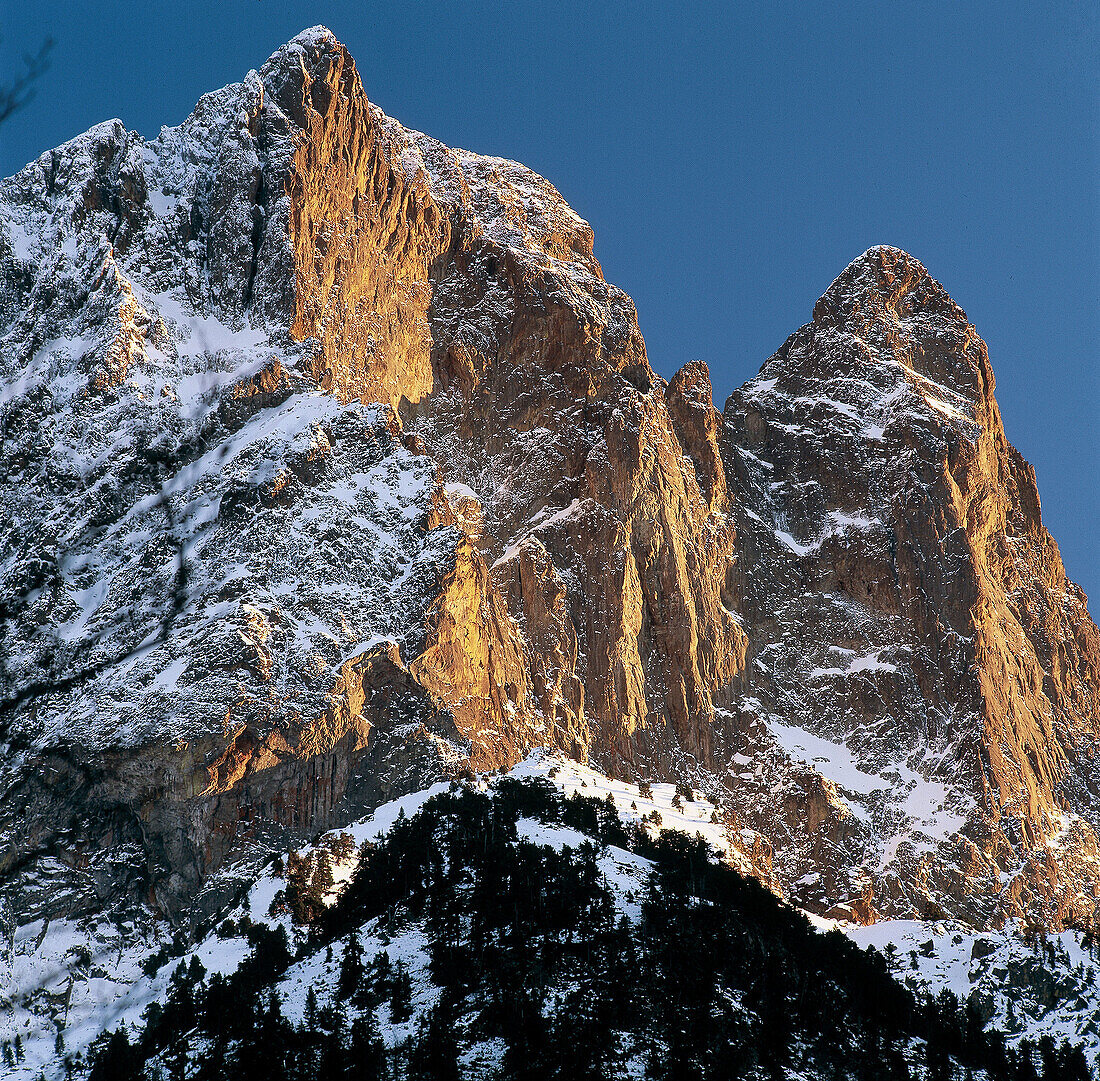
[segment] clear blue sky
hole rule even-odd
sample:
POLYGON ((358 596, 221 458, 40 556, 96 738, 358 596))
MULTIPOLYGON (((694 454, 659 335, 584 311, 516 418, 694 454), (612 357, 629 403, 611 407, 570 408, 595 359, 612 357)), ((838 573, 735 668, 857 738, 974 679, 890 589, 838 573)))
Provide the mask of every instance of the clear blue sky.
POLYGON ((1046 522, 1061 546, 1068 571, 1091 593, 1093 616, 1100 615, 1100 378, 1096 367, 1100 317, 1100 20, 1094 0, 1078 3, 614 3, 310 3, 245 0, 174 4, 127 0, 9 0, 2 7, 1 71, 48 33, 58 39, 54 64, 33 104, 0 128, 0 173, 4 174, 97 121, 117 116, 147 136, 184 119, 200 93, 239 79, 303 27, 324 22, 352 49, 369 96, 393 116, 452 145, 521 160, 549 178, 596 230, 596 251, 609 278, 633 295, 654 367, 666 376, 694 357, 710 364, 718 406, 810 315, 815 299, 850 260, 875 242, 897 245, 918 256, 964 308, 989 345, 1008 436, 1036 467, 1046 522))

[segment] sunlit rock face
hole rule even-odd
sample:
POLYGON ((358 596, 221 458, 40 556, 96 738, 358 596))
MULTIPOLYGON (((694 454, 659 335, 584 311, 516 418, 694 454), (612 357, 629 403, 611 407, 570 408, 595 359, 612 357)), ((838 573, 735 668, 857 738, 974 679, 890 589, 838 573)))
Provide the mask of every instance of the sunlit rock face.
POLYGON ((744 755, 770 737, 837 783, 835 791, 822 791, 814 777, 744 776, 753 796, 739 793, 747 818, 763 832, 790 831, 781 862, 792 895, 817 908, 847 892, 857 916, 953 913, 983 924, 1015 915, 1051 924, 1094 919, 1097 875, 1095 738, 1100 717, 1100 642, 1080 590, 1067 580, 1056 545, 1042 525, 1033 471, 1004 439, 986 347, 957 305, 916 260, 894 248, 874 248, 848 267, 816 305, 814 315, 725 406, 722 450, 735 489, 742 558, 741 596, 749 641, 751 686, 742 707, 744 755))
POLYGON ((1050 924, 1094 918, 1093 766, 1099 675, 1097 633, 1040 520, 1032 472, 1003 438, 984 346, 962 313, 914 259, 877 248, 845 270, 803 328, 717 413, 705 364, 691 363, 667 384, 651 371, 630 298, 603 280, 589 228, 546 181, 516 163, 449 149, 401 126, 368 103, 351 57, 323 28, 302 34, 241 83, 204 97, 189 120, 148 143, 114 120, 49 153, 0 186, 0 394, 3 422, 4 801, 0 815, 10 900, 24 919, 143 899, 172 919, 198 921, 217 911, 242 872, 291 839, 351 820, 383 800, 460 771, 509 765, 544 744, 630 778, 685 779, 725 810, 732 843, 761 877, 808 907, 862 917, 946 911, 983 925, 1017 914, 1050 924))

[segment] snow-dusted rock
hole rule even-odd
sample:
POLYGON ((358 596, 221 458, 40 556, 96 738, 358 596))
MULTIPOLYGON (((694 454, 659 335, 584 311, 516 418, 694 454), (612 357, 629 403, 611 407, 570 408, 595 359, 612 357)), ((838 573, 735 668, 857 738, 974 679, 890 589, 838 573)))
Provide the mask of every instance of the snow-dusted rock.
POLYGON ((351 57, 329 32, 315 27, 237 84, 203 97, 191 118, 148 143, 114 120, 45 155, 0 185, 0 400, 3 416, 3 800, 1 869, 18 922, 148 904, 177 921, 207 919, 274 848, 359 817, 380 802, 467 768, 510 766, 541 745, 589 760, 616 777, 694 784, 719 810, 730 856, 813 911, 861 919, 947 914, 984 927, 1015 917, 1053 926, 1094 922, 1098 883, 1093 745, 1100 716, 1098 635, 1041 522, 1032 474, 1003 436, 985 344, 916 259, 874 248, 838 277, 805 326, 717 413, 705 364, 691 364, 666 384, 650 368, 629 297, 602 279, 590 229, 547 182, 516 163, 453 150, 399 125, 368 103, 351 57))
POLYGON ((994 381, 985 346, 960 309, 918 261, 894 248, 875 248, 850 265, 816 305, 813 321, 797 332, 725 406, 722 453, 737 493, 742 611, 749 637, 749 690, 738 711, 744 733, 738 750, 768 764, 748 777, 739 799, 749 822, 775 837, 779 877, 801 902, 821 910, 840 901, 861 917, 949 914, 984 926, 1015 917, 1054 927, 1095 921, 1098 871, 1095 740, 1100 722, 1100 639, 1079 589, 1067 580, 1055 543, 1042 525, 1033 472, 1006 440, 993 394, 994 381), (759 751, 773 740, 784 758, 807 766, 792 774, 759 751))

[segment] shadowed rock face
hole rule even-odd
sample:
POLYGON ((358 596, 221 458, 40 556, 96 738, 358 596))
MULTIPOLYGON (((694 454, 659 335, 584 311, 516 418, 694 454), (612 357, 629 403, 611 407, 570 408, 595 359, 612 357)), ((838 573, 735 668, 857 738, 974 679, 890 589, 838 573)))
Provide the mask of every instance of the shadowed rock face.
POLYGON ((763 878, 809 907, 860 916, 948 911, 984 925, 1017 914, 1051 924, 1092 921, 1097 877, 1092 749, 1098 718, 1099 637, 1040 520, 1033 474, 1003 437, 984 343, 921 264, 892 248, 873 249, 843 272, 802 329, 717 413, 705 364, 691 363, 666 384, 651 371, 629 297, 602 279, 589 228, 546 181, 517 164, 449 149, 392 121, 367 102, 352 59, 326 30, 303 33, 242 83, 204 97, 189 120, 149 144, 113 121, 46 155, 0 186, 0 296, 5 457, 4 586, 5 867, 22 913, 86 911, 128 894, 180 919, 204 919, 272 847, 358 816, 381 800, 463 769, 502 766, 545 744, 625 775, 690 781, 726 808, 733 837, 763 878))

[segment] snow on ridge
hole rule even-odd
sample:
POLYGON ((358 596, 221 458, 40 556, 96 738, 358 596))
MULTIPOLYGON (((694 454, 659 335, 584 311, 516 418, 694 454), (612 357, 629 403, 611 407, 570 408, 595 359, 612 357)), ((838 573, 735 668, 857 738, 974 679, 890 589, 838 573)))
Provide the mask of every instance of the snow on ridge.
POLYGON ((577 497, 566 507, 557 509, 545 507, 532 517, 526 528, 519 537, 511 541, 493 564, 494 569, 515 558, 523 549, 526 543, 532 540, 538 541, 537 534, 541 531, 552 527, 588 512, 593 502, 589 499, 577 497))
POLYGON ((335 34, 326 26, 322 24, 317 24, 299 31, 283 48, 296 45, 307 47, 315 46, 324 43, 333 43, 337 41, 335 34))
POLYGON ((800 557, 804 557, 818 550, 822 543, 824 538, 819 539, 808 545, 801 544, 787 531, 777 528, 773 531, 776 538, 786 547, 800 557))
MULTIPOLYGON (((903 759, 888 760, 872 769, 846 745, 769 715, 768 728, 783 754, 793 761, 803 761, 843 795, 841 805, 871 830, 868 841, 871 851, 878 850, 877 870, 883 873, 894 863, 903 845, 914 854, 932 851, 963 828, 973 802, 933 776, 937 763, 927 750, 919 765, 924 767, 922 772, 903 759)), ((853 663, 858 665, 867 658, 857 658, 853 663)))
POLYGON ((576 794, 601 799, 610 795, 621 818, 628 823, 649 823, 655 811, 660 817, 660 827, 700 836, 718 853, 741 869, 747 868, 747 861, 730 843, 725 826, 721 822, 716 805, 702 796, 694 800, 679 799, 681 806, 675 806, 676 784, 654 783, 649 786, 651 794, 643 796, 639 785, 611 778, 592 767, 575 760, 542 749, 533 751, 507 774, 517 778, 545 778, 551 780, 567 797, 576 794))
POLYGON ((830 510, 829 519, 837 530, 852 529, 862 532, 869 532, 882 526, 882 521, 878 518, 859 513, 853 514, 848 514, 839 510, 830 510))
MULTIPOLYGON (((122 1024, 136 1028, 147 1005, 165 998, 171 973, 196 956, 208 972, 231 973, 250 952, 240 931, 212 930, 191 948, 160 963, 149 976, 149 962, 162 943, 155 924, 119 928, 102 919, 81 925, 71 920, 16 928, 0 972, 0 992, 12 1007, 0 1020, 0 1039, 22 1038, 27 1058, 11 1077, 28 1081, 42 1072, 52 1081, 64 1075, 54 1050, 55 1033, 46 992, 69 989, 66 1052, 85 1051, 99 1033, 122 1024)), ((994 1023, 1017 1039, 1050 1035, 1084 1042, 1091 1063, 1100 1063, 1100 966, 1074 931, 1046 937, 1039 946, 1025 941, 1015 926, 1000 932, 976 932, 961 925, 911 920, 882 921, 867 927, 810 917, 821 930, 838 928, 860 945, 882 951, 896 976, 917 991, 934 995, 946 987, 965 1000, 974 992, 993 1005, 994 1023), (1004 985, 1001 975, 1007 970, 1024 979, 1032 971, 1037 981, 1053 949, 1059 958, 1054 978, 1068 990, 1053 1006, 1045 1006, 1040 994, 1004 985)), ((662 826, 700 835, 719 851, 731 855, 724 828, 709 820, 714 806, 702 798, 674 806, 675 785, 653 783, 651 796, 642 796, 639 786, 607 777, 591 766, 539 749, 505 774, 516 779, 548 779, 564 793, 612 800, 623 819, 649 824, 654 810, 661 814, 662 826)), ((350 879, 358 862, 358 846, 385 834, 400 816, 412 817, 432 797, 448 790, 449 784, 439 783, 381 805, 370 815, 297 850, 301 857, 331 849, 343 834, 353 842, 331 859, 334 883, 327 899, 331 904, 350 879)), ((369 925, 359 931, 366 955, 384 950, 408 967, 413 983, 414 1020, 402 1026, 383 1026, 384 1041, 391 1047, 415 1030, 415 1017, 434 1003, 437 992, 428 975, 426 942, 416 925, 382 937, 369 925)), ((290 966, 277 985, 284 1012, 293 1022, 302 1020, 311 987, 323 1004, 334 987, 344 946, 337 941, 328 960, 324 951, 309 952, 290 966)), ((609 845, 597 862, 622 915, 636 921, 652 864, 633 854, 609 845)), ((286 930, 293 944, 306 941, 286 910, 278 914, 272 906, 286 881, 270 867, 258 873, 239 905, 225 915, 231 926, 243 918, 286 930)), ((522 819, 516 825, 520 838, 559 849, 588 843, 589 837, 559 824, 522 819)), ((881 782, 853 766, 848 755, 847 780, 874 792, 881 782)), ((499 777, 489 773, 472 782, 478 790, 489 792, 499 777)), ((805 743, 808 733, 787 732, 789 744, 805 743)), ((844 755, 834 744, 825 749, 836 760, 844 755)))
POLYGON ((269 344, 266 330, 252 327, 246 319, 241 329, 234 329, 212 312, 197 313, 178 298, 174 289, 145 295, 145 305, 157 313, 164 323, 176 331, 175 349, 180 357, 202 357, 206 368, 212 357, 224 350, 242 351, 269 344))

